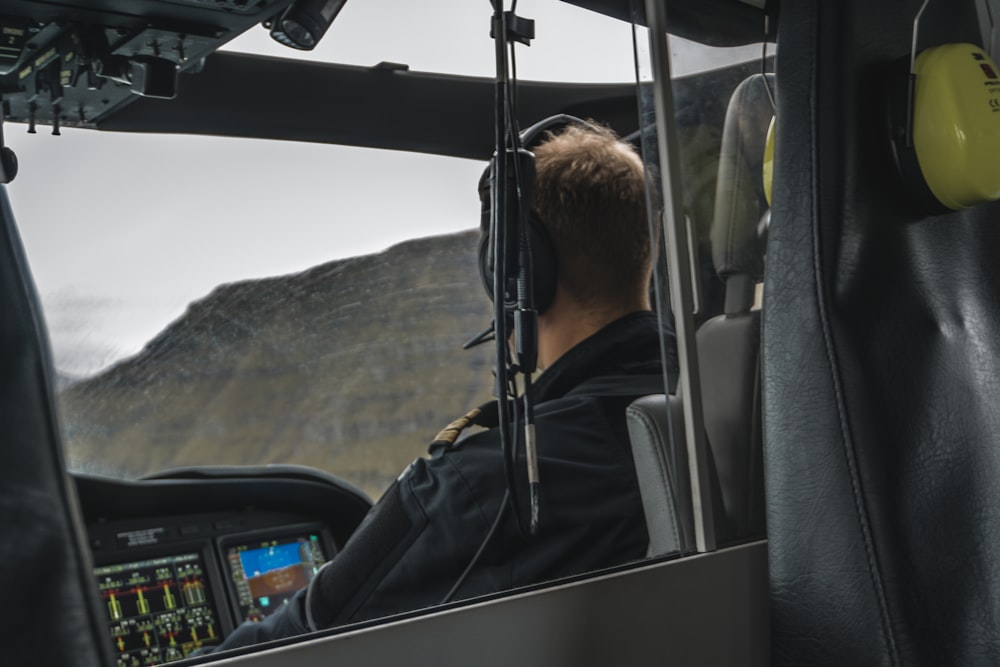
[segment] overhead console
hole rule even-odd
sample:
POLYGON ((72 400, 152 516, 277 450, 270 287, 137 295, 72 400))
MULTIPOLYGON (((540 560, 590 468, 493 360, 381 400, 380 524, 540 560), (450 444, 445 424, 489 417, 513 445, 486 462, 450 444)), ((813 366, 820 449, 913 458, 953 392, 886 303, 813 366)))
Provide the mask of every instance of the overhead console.
POLYGON ((236 626, 246 620, 259 621, 275 612, 298 590, 309 583, 322 565, 336 555, 372 504, 363 493, 322 472, 291 466, 256 468, 195 468, 179 470, 154 479, 130 481, 81 475, 75 477, 94 563, 93 579, 107 623, 108 639, 120 667, 169 663, 183 659, 201 647, 219 644, 236 626))
MULTIPOLYGON (((322 38, 346 0, 58 0, 3 0, 0 4, 0 105, 6 120, 25 125, 30 133, 47 124, 55 135, 68 126, 108 131, 224 136, 326 143, 420 152, 485 160, 493 152, 494 78, 409 71, 407 65, 382 63, 367 67, 217 50, 240 34, 264 23, 275 41, 296 49, 309 49, 322 38)), ((635 83, 519 82, 519 115, 522 125, 559 113, 596 118, 626 135, 636 130, 635 83)), ((483 21, 491 12, 488 4, 483 5, 483 21)))
POLYGON ((13 0, 0 7, 0 94, 6 119, 29 124, 29 133, 39 124, 51 125, 56 135, 62 126, 92 127, 137 97, 172 98, 176 94, 179 75, 200 70, 205 57, 253 25, 268 20, 289 4, 290 0, 134 0, 127 2, 67 0, 58 4, 13 0))

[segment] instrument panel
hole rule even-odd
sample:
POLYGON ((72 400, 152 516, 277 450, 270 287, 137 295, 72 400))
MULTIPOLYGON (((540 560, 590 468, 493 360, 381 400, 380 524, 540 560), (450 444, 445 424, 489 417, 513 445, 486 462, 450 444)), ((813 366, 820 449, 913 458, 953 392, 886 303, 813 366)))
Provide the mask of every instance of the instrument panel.
POLYGON ((109 619, 111 636, 119 665, 139 665, 164 663, 182 659, 199 647, 220 643, 223 636, 216 601, 212 599, 202 554, 191 552, 99 567, 93 571, 109 619))
POLYGON ((140 667, 172 663, 190 657, 202 648, 218 645, 243 621, 259 622, 277 611, 300 589, 307 586, 325 562, 334 557, 372 503, 363 494, 320 473, 297 478, 277 478, 275 472, 204 478, 205 469, 194 472, 195 478, 128 481, 77 477, 93 562, 93 580, 117 667, 140 667), (175 508, 192 511, 166 514, 175 508))
POLYGON ((228 567, 231 598, 238 610, 237 617, 245 621, 259 622, 288 601, 296 591, 308 586, 319 569, 332 555, 332 544, 325 548, 321 538, 322 531, 305 526, 295 532, 276 538, 273 534, 267 533, 249 537, 239 536, 226 544, 224 557, 228 567))

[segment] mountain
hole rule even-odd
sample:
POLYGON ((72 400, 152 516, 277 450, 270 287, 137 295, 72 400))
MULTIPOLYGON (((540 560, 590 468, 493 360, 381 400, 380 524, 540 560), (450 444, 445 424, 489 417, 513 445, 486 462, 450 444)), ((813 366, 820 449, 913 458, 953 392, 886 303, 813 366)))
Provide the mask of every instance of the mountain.
POLYGON ((57 369, 54 373, 55 390, 57 393, 65 390, 80 380, 79 376, 68 373, 62 372, 57 369))
POLYGON ((297 274, 222 285, 190 307, 137 354, 94 377, 74 383, 60 393, 60 411, 71 468, 133 477, 183 465, 296 463, 330 470, 377 496, 447 423, 491 397, 492 344, 463 351, 460 345, 489 324, 491 307, 480 285, 476 263, 477 231, 405 242, 378 254, 330 262, 297 274))

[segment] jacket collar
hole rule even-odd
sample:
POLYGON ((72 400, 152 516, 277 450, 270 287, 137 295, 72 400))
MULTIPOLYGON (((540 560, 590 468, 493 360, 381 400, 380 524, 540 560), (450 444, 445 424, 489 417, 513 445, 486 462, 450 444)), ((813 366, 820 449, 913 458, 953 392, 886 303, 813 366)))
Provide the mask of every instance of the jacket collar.
POLYGON ((541 374, 534 386, 535 402, 541 402, 561 397, 585 380, 606 375, 657 374, 663 372, 660 357, 659 330, 657 315, 650 311, 636 311, 607 325, 596 333, 570 349, 541 374))
MULTIPOLYGON (((543 372, 534 386, 534 404, 560 398, 585 382, 597 378, 628 375, 639 376, 659 376, 663 373, 660 358, 660 331, 657 316, 649 311, 637 311, 613 322, 569 350, 550 367, 543 372)), ((473 424, 487 428, 495 428, 499 422, 497 402, 494 400, 477 407, 442 430, 430 445, 431 454, 461 443, 459 437, 466 428, 473 424)), ((673 384, 677 374, 676 363, 672 355, 666 365, 673 384)), ((672 345, 673 336, 668 332, 664 336, 669 337, 668 345, 672 345)))

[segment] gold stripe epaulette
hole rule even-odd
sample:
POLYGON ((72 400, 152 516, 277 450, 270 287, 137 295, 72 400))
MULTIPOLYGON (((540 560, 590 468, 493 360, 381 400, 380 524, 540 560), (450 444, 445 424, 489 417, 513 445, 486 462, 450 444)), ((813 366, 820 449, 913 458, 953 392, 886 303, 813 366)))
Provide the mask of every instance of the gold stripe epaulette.
POLYGON ((482 410, 478 407, 471 410, 463 416, 453 421, 449 424, 437 434, 431 444, 432 447, 442 445, 450 447, 455 443, 461 432, 474 423, 482 410))

